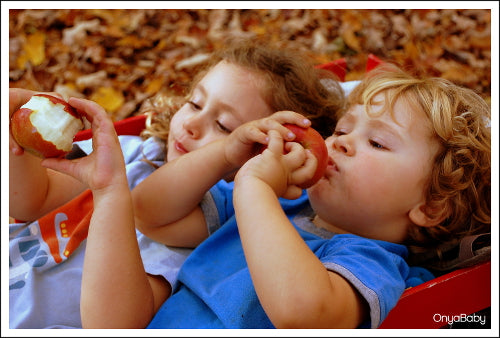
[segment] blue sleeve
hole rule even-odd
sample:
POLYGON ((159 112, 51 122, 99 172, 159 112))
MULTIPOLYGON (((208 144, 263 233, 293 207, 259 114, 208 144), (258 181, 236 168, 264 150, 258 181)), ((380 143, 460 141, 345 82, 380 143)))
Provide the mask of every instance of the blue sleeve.
POLYGON ((395 306, 406 287, 405 281, 409 273, 409 268, 405 261, 407 250, 405 246, 386 242, 365 239, 354 235, 336 235, 330 240, 320 258, 327 269, 341 275, 353 285, 366 301, 370 308, 370 322, 364 323, 365 327, 377 328, 386 317, 390 310, 395 306))
MULTIPOLYGON (((234 182, 228 182, 224 180, 220 180, 217 184, 213 186, 205 196, 201 204, 201 207, 205 217, 209 233, 210 235, 223 224, 235 214, 233 202, 233 196, 234 182)), ((279 201, 285 212, 295 214, 296 212, 304 207, 304 203, 308 203, 308 198, 306 190, 303 190, 301 195, 298 199, 290 200, 280 198, 279 201)))
POLYGON ((207 224, 209 234, 211 234, 215 231, 230 218, 234 215, 234 210, 232 198, 233 196, 234 182, 228 182, 224 180, 221 180, 211 188, 204 197, 201 203, 201 207, 207 224))
POLYGON ((411 266, 413 267, 410 267, 409 274, 405 282, 406 282, 406 288, 413 287, 421 284, 430 280, 434 279, 435 277, 430 271, 422 267, 415 266, 411 266))

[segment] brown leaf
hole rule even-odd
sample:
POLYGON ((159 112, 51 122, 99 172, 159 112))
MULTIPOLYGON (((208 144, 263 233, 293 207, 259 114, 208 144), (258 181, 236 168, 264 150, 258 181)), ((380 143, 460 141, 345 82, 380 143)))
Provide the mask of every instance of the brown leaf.
POLYGON ((151 41, 147 39, 141 39, 136 36, 132 35, 129 35, 117 41, 117 46, 126 46, 138 49, 140 48, 147 47, 151 45, 151 41))
POLYGON ((261 40, 305 51, 318 63, 325 63, 338 58, 345 58, 348 65, 346 80, 358 80, 364 75, 367 55, 372 52, 382 59, 389 60, 422 74, 446 77, 472 88, 488 101, 491 94, 491 9, 209 9, 27 9, 9 11, 9 86, 44 91, 53 91, 67 85, 84 98, 100 100, 114 119, 120 119, 135 114, 145 99, 160 92, 182 96, 208 55, 225 44, 224 39, 229 36, 254 36, 261 40))

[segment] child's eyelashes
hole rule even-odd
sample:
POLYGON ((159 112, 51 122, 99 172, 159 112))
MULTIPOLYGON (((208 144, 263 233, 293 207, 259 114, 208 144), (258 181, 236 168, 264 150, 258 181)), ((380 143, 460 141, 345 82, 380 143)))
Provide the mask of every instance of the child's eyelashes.
MULTIPOLYGON (((220 131, 224 133, 231 133, 232 131, 232 129, 227 127, 225 124, 218 120, 215 120, 216 128, 220 131)), ((193 101, 189 101, 187 102, 191 107, 192 109, 196 111, 200 111, 203 109, 202 106, 197 103, 193 101)))
POLYGON ((220 121, 216 121, 217 127, 219 130, 225 133, 229 133, 228 134, 232 132, 232 130, 228 128, 223 124, 220 121))
POLYGON ((201 106, 193 101, 188 101, 187 103, 195 110, 201 110, 201 106))
MULTIPOLYGON (((217 130, 224 133, 228 134, 232 132, 234 128, 229 128, 226 123, 220 122, 222 121, 218 118, 224 114, 216 110, 214 110, 214 111, 205 116, 210 119, 212 118, 208 117, 213 115, 215 125, 217 130)), ((199 103, 197 99, 194 100, 188 100, 187 103, 191 108, 193 112, 202 112, 204 108, 203 103, 199 103)))
POLYGON ((374 148, 383 150, 387 150, 387 148, 383 145, 379 143, 378 142, 373 140, 369 140, 370 145, 374 148))
MULTIPOLYGON (((389 150, 389 148, 383 143, 377 140, 372 139, 368 139, 368 144, 373 148, 383 150, 389 150)), ((336 130, 333 132, 333 136, 338 137, 342 136, 347 135, 350 133, 344 130, 336 130)))

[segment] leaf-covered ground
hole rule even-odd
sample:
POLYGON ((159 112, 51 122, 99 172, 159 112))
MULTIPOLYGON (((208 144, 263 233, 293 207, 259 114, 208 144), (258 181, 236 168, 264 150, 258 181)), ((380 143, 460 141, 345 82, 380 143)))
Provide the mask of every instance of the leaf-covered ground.
POLYGON ((116 121, 135 114, 145 99, 161 91, 177 94, 190 82, 197 69, 214 49, 221 47, 226 36, 251 36, 285 46, 300 48, 309 53, 320 63, 345 57, 348 67, 347 80, 357 80, 363 75, 367 56, 370 52, 382 59, 392 60, 421 74, 443 77, 474 90, 489 102, 491 95, 491 10, 479 9, 456 10, 452 9, 374 10, 336 9, 214 9, 210 10, 104 9, 41 9, 37 10, 9 10, 9 70, 10 86, 43 91, 56 91, 65 96, 78 96, 98 101, 116 121))

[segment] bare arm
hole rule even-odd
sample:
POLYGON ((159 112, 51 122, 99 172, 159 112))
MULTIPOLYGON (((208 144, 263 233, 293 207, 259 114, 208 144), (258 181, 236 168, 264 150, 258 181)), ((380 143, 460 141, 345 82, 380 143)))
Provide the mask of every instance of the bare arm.
MULTIPOLYGON (((9 142, 9 215, 17 219, 27 221, 36 220, 48 212, 70 200, 84 190, 85 186, 80 182, 72 177, 40 166, 41 159, 26 152, 18 145, 10 133, 9 142)), ((9 91, 9 114, 11 115, 25 103, 28 101, 35 92, 28 90, 12 88, 9 91)))
POLYGON ((208 236, 204 217, 199 205, 205 193, 221 179, 233 173, 244 163, 258 152, 258 143, 267 144, 267 130, 276 129, 284 136, 291 138, 296 137, 288 135, 290 131, 280 124, 287 122, 307 126, 310 122, 305 120, 303 116, 292 112, 279 112, 270 117, 249 122, 239 127, 224 139, 215 141, 199 149, 184 155, 158 169, 135 187, 132 193, 137 228, 147 236, 167 245, 194 247, 208 236))
POLYGON ((132 194, 137 228, 143 233, 149 237, 168 245, 194 247, 208 236, 204 217, 199 205, 205 193, 219 180, 232 170, 231 164, 226 161, 221 140, 207 145, 201 149, 186 154, 171 162, 167 163, 158 169, 145 179, 133 189, 132 194))
MULTIPOLYGON (((298 168, 298 164, 305 161, 304 155, 293 151, 284 156, 276 156, 267 150, 266 153, 249 161, 239 172, 235 179, 234 202, 238 227, 245 255, 255 288, 260 301, 270 319, 277 328, 355 328, 360 324, 365 313, 364 304, 357 292, 347 281, 338 274, 328 271, 305 243, 288 219, 277 199, 282 195, 298 196, 288 186, 305 178, 305 171, 293 173, 281 168, 298 168)), ((278 153, 282 153, 283 145, 278 142, 275 146, 270 143, 269 148, 278 153)), ((315 166, 306 164, 313 173, 315 166)))
POLYGON ((161 277, 154 278, 146 274, 141 258, 139 248, 136 237, 130 192, 126 183, 107 190, 94 193, 94 199, 95 207, 89 230, 83 270, 81 300, 80 304, 83 328, 145 328, 152 318, 159 307, 167 298, 171 290, 169 284, 161 277))
POLYGON ((75 160, 47 159, 42 162, 43 165, 73 176, 92 190, 94 201, 94 210, 90 223, 83 269, 81 300, 80 306, 83 326, 87 328, 144 328, 150 321, 161 303, 166 299, 170 292, 170 285, 161 277, 151 277, 146 274, 141 258, 135 230, 131 194, 128 186, 123 155, 112 122, 101 107, 90 101, 78 99, 70 99, 69 103, 87 113, 92 123, 94 151, 88 156, 75 160))

